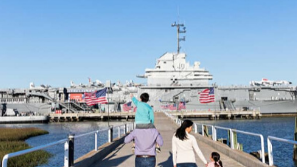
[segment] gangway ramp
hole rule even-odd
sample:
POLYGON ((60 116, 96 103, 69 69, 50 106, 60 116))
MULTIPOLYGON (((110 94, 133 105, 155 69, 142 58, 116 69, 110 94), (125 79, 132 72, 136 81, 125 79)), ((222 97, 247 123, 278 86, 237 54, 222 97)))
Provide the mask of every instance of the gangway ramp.
MULTIPOLYGON (((203 137, 199 134, 192 133, 197 139, 199 146, 207 161, 210 161, 211 152, 215 151, 220 153, 224 166, 233 167, 237 167, 250 166, 248 165, 243 165, 237 161, 246 161, 246 164, 250 164, 254 166, 269 166, 263 163, 257 159, 246 153, 239 151, 230 149, 229 147, 224 144, 213 141, 205 137, 203 137), (230 158, 229 154, 242 154, 234 159, 230 158), (218 151, 219 146, 227 148, 223 151, 218 151), (205 138, 204 142, 199 141, 199 137, 205 138), (210 142, 211 144, 207 143, 210 142)), ((161 153, 157 153, 156 159, 157 161, 156 166, 163 167, 173 167, 172 158, 172 150, 171 152, 172 144, 172 137, 175 131, 178 127, 177 124, 164 114, 165 113, 159 112, 161 113, 155 113, 155 125, 158 130, 161 134, 164 140, 164 144, 161 148, 161 153)), ((117 167, 115 166, 123 167, 127 166, 131 167, 135 167, 135 156, 132 152, 131 148, 133 143, 127 144, 120 144, 117 148, 112 150, 105 158, 96 161, 96 163, 91 165, 93 167, 117 167)), ((196 162, 199 167, 203 167, 205 166, 198 156, 196 156, 196 162)))

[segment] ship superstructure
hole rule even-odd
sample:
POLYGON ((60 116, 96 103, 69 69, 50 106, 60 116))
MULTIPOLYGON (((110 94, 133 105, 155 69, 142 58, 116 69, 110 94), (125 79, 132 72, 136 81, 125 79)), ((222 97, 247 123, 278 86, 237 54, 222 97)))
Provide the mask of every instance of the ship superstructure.
POLYGON ((186 33, 185 29, 184 24, 178 24, 175 23, 171 25, 177 28, 177 53, 164 53, 161 57, 157 59, 156 63, 155 68, 151 69, 146 69, 144 75, 140 75, 137 77, 143 78, 147 78, 147 87, 156 87, 181 86, 185 86, 204 87, 209 85, 208 81, 213 79, 212 75, 208 71, 203 68, 200 68, 200 62, 195 62, 192 67, 189 62, 186 61, 186 54, 180 52, 181 47, 180 46, 180 41, 185 41, 185 36, 182 38, 179 37, 181 33, 186 33), (183 30, 180 29, 183 28, 183 30))
POLYGON ((250 86, 226 86, 224 87, 213 84, 210 85, 208 81, 213 79, 212 75, 206 70, 200 67, 200 62, 194 62, 193 67, 186 60, 186 54, 180 52, 180 41, 185 39, 185 37, 179 39, 180 27, 185 26, 182 24, 177 24, 175 23, 172 25, 177 27, 177 38, 178 48, 176 53, 166 53, 159 58, 156 62, 155 68, 151 69, 146 69, 144 75, 137 77, 147 78, 147 85, 140 88, 139 93, 148 92, 152 98, 150 102, 155 108, 157 110, 162 109, 165 104, 165 106, 175 104, 176 107, 182 102, 186 102, 187 109, 192 110, 237 110, 256 109, 261 111, 261 113, 297 113, 297 103, 296 99, 297 95, 297 87, 291 85, 291 82, 285 81, 270 82, 267 80, 262 80, 261 85, 256 82, 251 82, 250 86), (209 88, 213 88, 215 98, 214 102, 205 104, 200 102, 200 93, 209 88))

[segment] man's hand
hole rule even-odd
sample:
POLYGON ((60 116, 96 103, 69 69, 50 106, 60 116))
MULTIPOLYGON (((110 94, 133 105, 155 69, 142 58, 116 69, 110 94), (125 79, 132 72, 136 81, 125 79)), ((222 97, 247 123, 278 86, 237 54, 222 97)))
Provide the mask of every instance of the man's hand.
POLYGON ((130 92, 130 97, 133 98, 135 96, 131 93, 130 92))

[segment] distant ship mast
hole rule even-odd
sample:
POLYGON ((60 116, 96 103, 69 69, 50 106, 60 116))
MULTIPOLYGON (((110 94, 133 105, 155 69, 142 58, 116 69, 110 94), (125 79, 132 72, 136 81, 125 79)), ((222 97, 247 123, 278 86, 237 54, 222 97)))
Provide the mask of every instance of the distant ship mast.
POLYGON ((175 27, 177 27, 177 54, 179 54, 181 48, 179 42, 181 41, 185 41, 185 36, 184 36, 181 38, 179 38, 179 34, 182 33, 186 33, 186 27, 184 27, 184 24, 178 24, 180 23, 176 24, 176 22, 175 22, 170 26, 175 27), (183 30, 180 30, 180 28, 183 28, 183 30))

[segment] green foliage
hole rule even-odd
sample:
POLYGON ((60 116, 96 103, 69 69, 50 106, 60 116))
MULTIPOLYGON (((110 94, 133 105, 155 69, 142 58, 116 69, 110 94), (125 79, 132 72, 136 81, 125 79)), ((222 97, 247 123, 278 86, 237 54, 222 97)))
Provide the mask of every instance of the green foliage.
POLYGON ((48 132, 44 130, 36 128, 0 128, 0 141, 16 141, 25 140, 31 137, 46 134, 48 134, 48 132))
MULTIPOLYGON (((30 148, 31 148, 29 145, 24 142, 24 140, 30 137, 31 137, 44 134, 48 134, 48 132, 37 128, 0 128, 0 155, 1 161, 6 154, 23 150, 30 148)), ((9 158, 8 162, 8 166, 17 167, 32 167, 37 166, 41 164, 47 163, 48 158, 52 157, 51 156, 48 152, 41 150, 15 157, 11 158, 9 158)))

